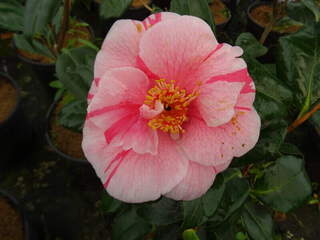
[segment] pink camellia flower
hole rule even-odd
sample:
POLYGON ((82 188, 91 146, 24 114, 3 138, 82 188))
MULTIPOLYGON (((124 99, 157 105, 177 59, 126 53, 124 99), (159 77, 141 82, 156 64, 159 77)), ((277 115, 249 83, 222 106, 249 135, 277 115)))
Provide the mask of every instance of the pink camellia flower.
POLYGON ((254 83, 248 73, 244 60, 238 57, 244 53, 240 47, 234 47, 227 44, 219 44, 209 26, 199 18, 191 16, 181 16, 174 13, 167 12, 151 15, 142 22, 133 20, 120 20, 115 23, 109 32, 96 59, 94 67, 94 80, 88 96, 88 112, 83 132, 83 149, 86 156, 93 166, 109 194, 116 198, 126 202, 143 202, 158 199, 161 195, 178 200, 191 200, 199 197, 207 191, 212 184, 217 174, 227 168, 233 157, 240 157, 251 149, 257 143, 260 127, 260 119, 252 105, 255 97, 254 83))

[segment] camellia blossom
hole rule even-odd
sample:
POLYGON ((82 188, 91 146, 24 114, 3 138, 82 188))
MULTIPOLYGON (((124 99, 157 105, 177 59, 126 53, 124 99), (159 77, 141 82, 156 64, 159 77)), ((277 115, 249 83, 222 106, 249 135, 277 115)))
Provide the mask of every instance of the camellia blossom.
POLYGON ((260 127, 260 119, 253 106, 255 91, 254 83, 248 73, 246 63, 239 57, 244 53, 240 47, 218 43, 210 27, 201 19, 191 16, 181 16, 175 13, 165 12, 152 15, 143 21, 127 20, 119 20, 111 28, 96 58, 94 68, 94 79, 88 97, 88 111, 83 133, 83 150, 110 195, 125 202, 142 202, 155 200, 162 195, 177 200, 190 200, 200 197, 210 188, 217 174, 227 168, 233 158, 241 156, 253 148, 258 139, 260 127))

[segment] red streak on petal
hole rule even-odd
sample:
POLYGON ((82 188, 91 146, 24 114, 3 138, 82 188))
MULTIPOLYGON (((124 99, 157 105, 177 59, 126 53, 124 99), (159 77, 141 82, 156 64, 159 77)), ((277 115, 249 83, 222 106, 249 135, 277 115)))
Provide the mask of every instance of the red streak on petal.
POLYGON ((251 108, 238 106, 235 106, 236 109, 241 110, 251 111, 251 108))
POLYGON ((123 118, 122 118, 116 122, 108 129, 104 132, 104 135, 107 143, 110 144, 110 143, 114 137, 120 133, 126 134, 125 133, 138 119, 137 114, 131 114, 127 116, 123 118))
POLYGON ((161 21, 162 20, 161 17, 161 13, 157 13, 154 15, 155 19, 154 19, 149 16, 147 19, 148 19, 150 24, 153 25, 161 21))
POLYGON ((209 54, 203 61, 204 62, 209 58, 216 52, 223 47, 224 44, 218 44, 215 49, 212 50, 209 54))
POLYGON ((245 84, 241 91, 241 93, 246 93, 255 92, 255 90, 249 85, 252 83, 252 79, 248 73, 247 69, 245 68, 235 72, 222 75, 215 76, 210 79, 207 83, 212 83, 218 81, 237 82, 245 82, 245 84))
POLYGON ((129 103, 123 103, 119 104, 110 106, 107 106, 103 108, 92 111, 88 113, 86 118, 88 119, 94 117, 98 116, 105 113, 115 110, 117 110, 121 108, 126 108, 137 107, 140 105, 129 103))
POLYGON ((94 78, 94 82, 97 87, 98 87, 101 79, 99 78, 94 78))
POLYGON ((88 100, 89 98, 89 100, 93 98, 94 96, 94 95, 89 93, 87 97, 88 100))
POLYGON ((107 188, 109 184, 110 181, 116 172, 120 165, 123 161, 124 157, 127 155, 130 150, 128 150, 126 151, 120 152, 110 163, 106 169, 105 172, 107 172, 110 168, 113 163, 117 161, 118 161, 117 165, 115 166, 109 175, 105 183, 104 182, 104 187, 107 188))
POLYGON ((139 69, 143 71, 149 78, 149 79, 156 80, 161 78, 155 74, 149 69, 139 55, 136 60, 137 65, 139 69))

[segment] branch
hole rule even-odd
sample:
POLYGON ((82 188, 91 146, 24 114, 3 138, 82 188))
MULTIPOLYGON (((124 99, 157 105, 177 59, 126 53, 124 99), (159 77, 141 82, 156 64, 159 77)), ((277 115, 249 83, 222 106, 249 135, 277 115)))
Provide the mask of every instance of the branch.
POLYGON ((65 39, 66 33, 69 27, 69 17, 71 5, 71 0, 64 0, 64 10, 62 22, 61 28, 58 35, 58 44, 57 51, 60 52, 63 46, 65 39))
POLYGON ((320 110, 320 103, 319 103, 308 112, 302 116, 302 117, 295 120, 288 128, 288 132, 291 132, 300 125, 308 119, 315 113, 319 110, 320 110))
POLYGON ((277 0, 273 0, 272 9, 273 10, 272 13, 271 20, 267 26, 265 27, 264 31, 261 36, 259 41, 261 44, 265 44, 264 43, 272 29, 277 20, 277 6, 278 2, 277 0))
POLYGON ((146 4, 144 0, 140 0, 140 1, 146 9, 147 9, 151 12, 155 12, 154 11, 148 4, 146 4))

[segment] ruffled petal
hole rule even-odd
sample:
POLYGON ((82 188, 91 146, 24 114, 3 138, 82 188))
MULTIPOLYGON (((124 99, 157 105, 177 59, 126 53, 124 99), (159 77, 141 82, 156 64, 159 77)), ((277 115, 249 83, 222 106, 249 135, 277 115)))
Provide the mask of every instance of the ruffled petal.
MULTIPOLYGON (((219 79, 219 76, 224 75, 238 71, 246 68, 247 66, 245 62, 242 58, 238 58, 243 54, 243 50, 237 46, 233 46, 223 43, 225 44, 220 44, 212 51, 210 55, 193 74, 189 76, 188 81, 194 81, 195 78, 203 83, 205 83, 213 77, 217 77, 216 81, 217 80, 221 81, 225 79, 219 79)), ((243 81, 241 80, 233 80, 236 81, 243 81)))
POLYGON ((201 115, 207 124, 207 125, 211 127, 215 127, 223 124, 230 121, 235 112, 235 107, 239 95, 244 83, 240 82, 231 82, 219 81, 208 84, 204 84, 200 89, 200 94, 196 102, 201 115))
POLYGON ((231 149, 232 146, 229 143, 226 134, 218 128, 212 127, 208 127, 204 120, 195 117, 191 117, 189 121, 184 125, 185 131, 182 136, 177 142, 181 147, 190 161, 196 162, 202 165, 211 166, 215 166, 229 162, 233 157, 231 149))
POLYGON ((228 140, 227 141, 232 147, 231 149, 234 156, 239 157, 243 155, 253 148, 257 142, 259 137, 261 124, 259 116, 254 108, 250 111, 237 111, 235 115, 230 122, 224 125, 219 127, 220 131, 224 132, 225 135, 228 140))
POLYGON ((198 18, 191 16, 182 16, 172 20, 161 22, 147 31, 140 40, 140 51, 139 56, 145 65, 153 74, 165 79, 178 81, 180 87, 185 87, 183 84, 184 80, 194 71, 198 68, 203 61, 207 58, 210 53, 216 46, 217 42, 213 33, 208 24, 198 18))
POLYGON ((148 154, 138 154, 131 151, 126 151, 119 154, 115 159, 111 167, 106 169, 104 178, 102 180, 109 194, 122 201, 134 203, 149 201, 155 200, 172 189, 174 187, 183 179, 187 172, 188 166, 188 162, 177 150, 173 141, 165 135, 161 135, 159 139, 159 148, 161 151, 155 156, 148 154))
POLYGON ((116 147, 121 147, 125 150, 132 150, 140 154, 147 153, 156 154, 158 145, 157 133, 147 125, 147 121, 141 117, 139 109, 145 98, 145 94, 148 87, 148 80, 144 73, 138 69, 130 67, 124 67, 122 68, 115 68, 105 73, 99 86, 98 91, 94 96, 88 108, 87 120, 88 118, 98 127, 99 127, 104 135, 106 143, 116 147))
POLYGON ((203 195, 210 187, 213 183, 216 175, 215 170, 213 167, 204 166, 194 162, 189 161, 188 171, 186 175, 180 183, 164 196, 177 200, 192 200, 197 198, 203 195))

